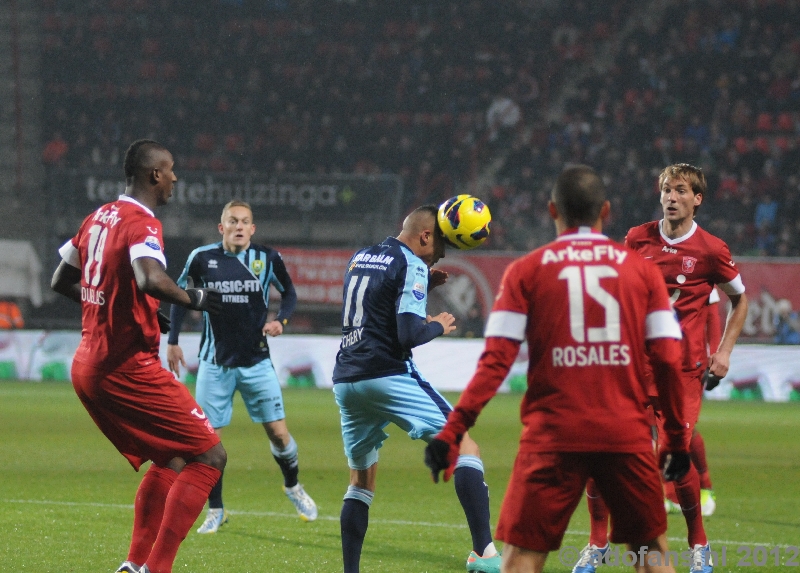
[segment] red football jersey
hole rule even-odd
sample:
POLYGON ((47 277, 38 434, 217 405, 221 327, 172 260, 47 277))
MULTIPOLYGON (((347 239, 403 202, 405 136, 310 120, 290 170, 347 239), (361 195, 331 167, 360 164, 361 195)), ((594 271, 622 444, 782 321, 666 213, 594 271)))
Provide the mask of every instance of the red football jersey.
MULTIPOLYGON (((663 281, 657 268, 628 249, 587 228, 563 234, 555 241, 513 262, 507 269, 486 327, 487 348, 492 337, 529 342, 528 388, 521 405, 521 415, 524 426, 520 449, 530 451, 582 451, 643 452, 652 451, 650 428, 645 410, 646 394, 642 381, 645 364, 645 340, 664 338, 678 340, 681 336, 663 281)), ((482 378, 496 377, 490 364, 480 367, 458 405, 473 403, 467 394, 474 393, 476 406, 466 406, 472 411, 486 399, 479 397, 482 378)))
POLYGON ((630 229, 624 243, 645 258, 653 261, 660 268, 683 332, 683 371, 695 371, 705 369, 708 356, 706 334, 707 307, 714 285, 718 285, 728 295, 738 295, 744 293, 745 289, 728 247, 725 242, 702 229, 695 223, 687 234, 677 239, 669 239, 661 230, 661 221, 654 221, 630 229))
POLYGON ((140 257, 156 258, 166 269, 166 262, 163 251, 162 226, 151 210, 129 196, 122 195, 117 201, 104 205, 85 219, 76 235, 58 251, 66 263, 81 270, 82 326, 82 340, 73 360, 100 368, 113 368, 152 364, 158 360, 160 334, 157 317, 158 300, 143 293, 137 286, 131 262, 140 257))

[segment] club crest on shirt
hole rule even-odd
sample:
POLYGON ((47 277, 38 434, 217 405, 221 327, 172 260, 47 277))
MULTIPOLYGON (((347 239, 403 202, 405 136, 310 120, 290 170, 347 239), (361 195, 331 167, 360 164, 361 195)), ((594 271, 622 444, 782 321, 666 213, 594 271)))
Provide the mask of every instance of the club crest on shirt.
POLYGON ((261 273, 264 269, 264 263, 261 259, 256 259, 251 262, 251 269, 253 273, 257 275, 261 273))
POLYGON ((425 286, 421 283, 415 283, 413 287, 412 292, 413 296, 418 300, 422 300, 425 296, 425 286))
POLYGON ((684 256, 682 263, 682 272, 688 274, 693 272, 697 261, 697 259, 693 257, 688 256, 684 256))
POLYGON ((161 250, 161 246, 159 241, 157 237, 153 236, 148 236, 144 242, 145 245, 154 250, 159 251, 161 250))

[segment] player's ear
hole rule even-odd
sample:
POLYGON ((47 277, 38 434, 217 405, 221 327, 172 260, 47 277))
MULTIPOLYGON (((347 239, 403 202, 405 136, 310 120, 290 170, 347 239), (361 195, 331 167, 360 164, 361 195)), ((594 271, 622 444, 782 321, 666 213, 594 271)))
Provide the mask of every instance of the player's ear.
POLYGON ((607 199, 603 204, 601 208, 600 215, 600 220, 603 221, 607 219, 610 213, 610 203, 607 199))
POLYGON ((699 206, 702 202, 703 198, 703 194, 701 193, 695 193, 694 196, 694 200, 693 204, 695 207, 699 206))
POLYGON ((433 235, 431 230, 425 228, 420 235, 420 242, 421 246, 427 246, 433 239, 433 235))
POLYGON ((555 204, 552 200, 548 200, 548 211, 552 219, 554 220, 558 219, 559 215, 557 208, 555 204))
POLYGON ((224 228, 222 224, 223 223, 218 223, 218 230, 221 235, 224 235, 224 228))

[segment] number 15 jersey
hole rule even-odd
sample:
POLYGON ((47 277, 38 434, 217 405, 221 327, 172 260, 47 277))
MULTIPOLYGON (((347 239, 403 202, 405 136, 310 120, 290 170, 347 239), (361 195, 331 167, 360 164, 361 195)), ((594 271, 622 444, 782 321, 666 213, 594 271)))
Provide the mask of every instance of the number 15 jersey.
POLYGON ((160 301, 141 292, 136 283, 132 263, 136 258, 149 257, 158 260, 165 269, 166 263, 163 251, 162 226, 150 209, 129 196, 122 195, 117 201, 104 205, 85 219, 76 235, 58 250, 66 264, 81 269, 82 339, 74 357, 76 361, 102 369, 133 368, 159 362, 160 333, 156 314, 160 301))
POLYGON ((579 451, 646 452, 652 449, 649 423, 645 413, 646 391, 642 382, 646 365, 645 340, 664 338, 681 339, 680 329, 672 311, 663 280, 656 266, 638 256, 632 251, 585 227, 561 235, 554 241, 513 262, 507 269, 486 327, 485 338, 499 337, 528 342, 529 364, 527 376, 528 387, 521 406, 523 429, 520 449, 530 451, 579 451))

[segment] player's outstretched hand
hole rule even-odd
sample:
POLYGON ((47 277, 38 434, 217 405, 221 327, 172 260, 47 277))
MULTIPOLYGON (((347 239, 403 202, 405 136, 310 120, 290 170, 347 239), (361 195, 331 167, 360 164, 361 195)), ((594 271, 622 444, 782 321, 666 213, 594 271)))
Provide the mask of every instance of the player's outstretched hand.
POLYGON ((171 321, 168 316, 159 309, 157 312, 157 318, 159 326, 159 329, 162 334, 168 334, 170 330, 171 321))
POLYGON ((185 290, 190 298, 190 303, 188 307, 193 310, 207 311, 211 314, 217 314, 223 309, 222 300, 222 295, 219 290, 211 288, 190 288, 185 290))
POLYGON ((689 453, 685 452, 674 452, 662 451, 660 457, 659 464, 662 470, 663 477, 665 481, 677 481, 684 477, 690 468, 691 460, 689 453))
POLYGON ((722 377, 711 373, 708 367, 703 374, 702 380, 703 388, 706 390, 712 390, 718 386, 722 378, 722 377))

